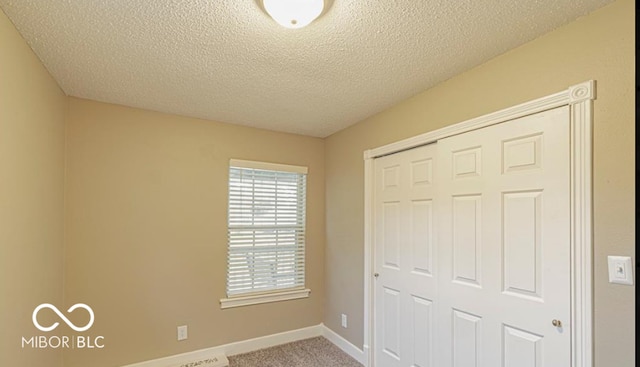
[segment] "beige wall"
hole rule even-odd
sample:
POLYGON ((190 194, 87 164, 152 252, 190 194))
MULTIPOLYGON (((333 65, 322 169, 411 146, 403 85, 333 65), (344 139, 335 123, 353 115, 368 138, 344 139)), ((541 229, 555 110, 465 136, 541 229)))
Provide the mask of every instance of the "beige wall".
POLYGON ((563 90, 572 85, 591 79, 597 80, 598 99, 595 103, 594 152, 594 191, 595 333, 595 350, 596 366, 630 367, 634 365, 635 341, 635 287, 608 284, 606 255, 634 255, 634 206, 635 190, 634 171, 635 133, 634 106, 634 1, 621 0, 426 91, 390 109, 331 136, 326 141, 327 242, 325 267, 327 299, 325 305, 324 323, 359 347, 363 344, 363 151, 563 90), (340 313, 349 314, 349 329, 340 328, 340 313))
POLYGON ((66 241, 65 291, 67 303, 84 302, 93 307, 97 318, 91 334, 105 336, 105 350, 65 353, 65 366, 114 366, 157 358, 318 324, 322 321, 324 294, 324 140, 273 132, 70 98, 67 130, 66 241), (225 297, 228 160, 235 158, 308 166, 307 239, 307 286, 312 289, 311 298, 221 310, 218 299, 225 297), (189 337, 187 341, 176 342, 176 327, 180 325, 189 325, 189 337))
POLYGON ((303 327, 323 322, 359 347, 363 339, 363 151, 565 89, 571 85, 590 79, 597 80, 598 98, 595 104, 594 170, 596 366, 632 366, 635 349, 635 287, 607 284, 606 255, 634 255, 634 68, 634 1, 621 0, 446 82, 324 140, 259 130, 76 99, 67 99, 4 14, 0 12, 0 296, 0 366, 62 366, 61 351, 19 349, 20 337, 37 333, 30 320, 32 309, 43 301, 68 306, 81 301, 92 306, 97 316, 91 335, 105 335, 105 350, 64 352, 65 366, 116 366, 303 327), (309 299, 220 310, 218 301, 224 294, 226 243, 226 176, 229 157, 309 166, 307 282, 313 293, 309 299), (189 340, 176 342, 176 325, 189 325, 189 340), (349 315, 349 329, 340 328, 340 313, 349 315))
POLYGON ((31 315, 35 307, 44 302, 50 302, 62 306, 63 200, 64 168, 64 123, 67 98, 2 11, 0 11, 0 366, 29 366, 58 367, 62 362, 62 353, 55 350, 21 349, 21 338, 36 335, 40 333, 32 324, 31 315))

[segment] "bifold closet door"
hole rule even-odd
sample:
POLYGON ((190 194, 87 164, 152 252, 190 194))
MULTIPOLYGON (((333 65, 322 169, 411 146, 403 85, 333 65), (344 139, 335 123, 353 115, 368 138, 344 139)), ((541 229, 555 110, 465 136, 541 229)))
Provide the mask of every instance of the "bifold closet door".
POLYGON ((378 274, 375 280, 375 340, 376 366, 386 367, 403 366, 434 366, 434 300, 436 296, 436 285, 433 218, 435 189, 434 176, 436 165, 434 144, 376 159, 375 164, 374 204, 375 228, 375 270, 378 274))
POLYGON ((439 325, 437 333, 437 366, 474 367, 565 367, 570 365, 570 311, 569 120, 569 107, 562 107, 440 140, 437 144, 438 169, 436 174, 438 206, 437 214, 439 282, 436 300, 439 325))

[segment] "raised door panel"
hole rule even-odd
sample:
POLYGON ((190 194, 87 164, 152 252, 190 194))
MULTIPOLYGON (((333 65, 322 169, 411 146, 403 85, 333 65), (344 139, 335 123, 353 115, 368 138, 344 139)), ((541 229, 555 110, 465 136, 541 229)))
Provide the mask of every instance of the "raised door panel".
POLYGON ((543 338, 542 336, 513 327, 507 325, 503 325, 503 333, 502 337, 503 345, 503 367, 543 367, 542 360, 543 338))
POLYGON ((382 348, 384 353, 393 358, 399 361, 400 357, 401 336, 400 331, 400 306, 401 296, 400 291, 385 287, 383 291, 382 316, 383 314, 382 325, 382 348))
POLYGON ((410 238, 412 253, 411 262, 412 260, 412 272, 417 275, 428 276, 432 276, 433 256, 433 241, 434 237, 433 230, 433 200, 417 200, 411 202, 411 227, 410 238))
POLYGON ((482 317, 459 310, 453 309, 452 336, 453 334, 452 343, 453 367, 481 367, 482 338, 482 317))
POLYGON ((481 195, 453 196, 453 225, 452 229, 453 245, 453 280, 461 284, 480 287, 481 283, 481 262, 482 240, 481 236, 482 224, 481 195))
POLYGON ((383 228, 383 253, 382 251, 383 267, 398 270, 400 266, 401 229, 401 208, 399 202, 387 202, 382 205, 381 221, 383 228))
POLYGON ((503 193, 503 223, 502 227, 503 237, 503 289, 506 294, 533 297, 542 301, 542 235, 541 221, 543 192, 539 190, 521 192, 503 193))
POLYGON ((410 323, 413 331, 412 340, 413 348, 412 367, 433 367, 433 301, 412 295, 412 322, 410 323))

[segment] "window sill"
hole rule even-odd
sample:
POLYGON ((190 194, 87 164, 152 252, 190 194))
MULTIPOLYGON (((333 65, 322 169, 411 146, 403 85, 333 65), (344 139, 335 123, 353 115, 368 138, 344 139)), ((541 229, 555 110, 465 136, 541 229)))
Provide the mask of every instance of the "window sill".
POLYGON ((294 290, 286 290, 261 294, 256 294, 220 299, 221 310, 222 309, 265 303, 282 301, 305 298, 309 297, 311 290, 309 289, 296 289, 294 290))

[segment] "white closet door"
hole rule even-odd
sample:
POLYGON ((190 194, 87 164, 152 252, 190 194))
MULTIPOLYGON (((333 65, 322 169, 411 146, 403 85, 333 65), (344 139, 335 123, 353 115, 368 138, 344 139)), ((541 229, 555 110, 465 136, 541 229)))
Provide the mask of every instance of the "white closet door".
POLYGON ((434 300, 436 296, 435 251, 435 238, 433 222, 434 199, 435 145, 429 145, 375 160, 375 218, 376 228, 374 237, 375 245, 375 270, 378 274, 375 283, 375 352, 376 367, 411 366, 429 367, 434 366, 434 300))
MULTIPOLYGON (((440 140, 437 144, 438 167, 436 177, 438 188, 437 224, 438 238, 438 272, 437 317, 438 321, 436 367, 561 367, 570 366, 570 321, 569 124, 570 118, 567 106, 440 140)), ((384 362, 376 366, 388 366, 384 362)))
POLYGON ((380 367, 407 366, 426 367, 562 367, 570 365, 570 353, 569 150, 569 107, 563 107, 440 140, 435 144, 376 159, 374 195, 374 271, 380 275, 375 279, 374 332, 375 366, 380 367))

